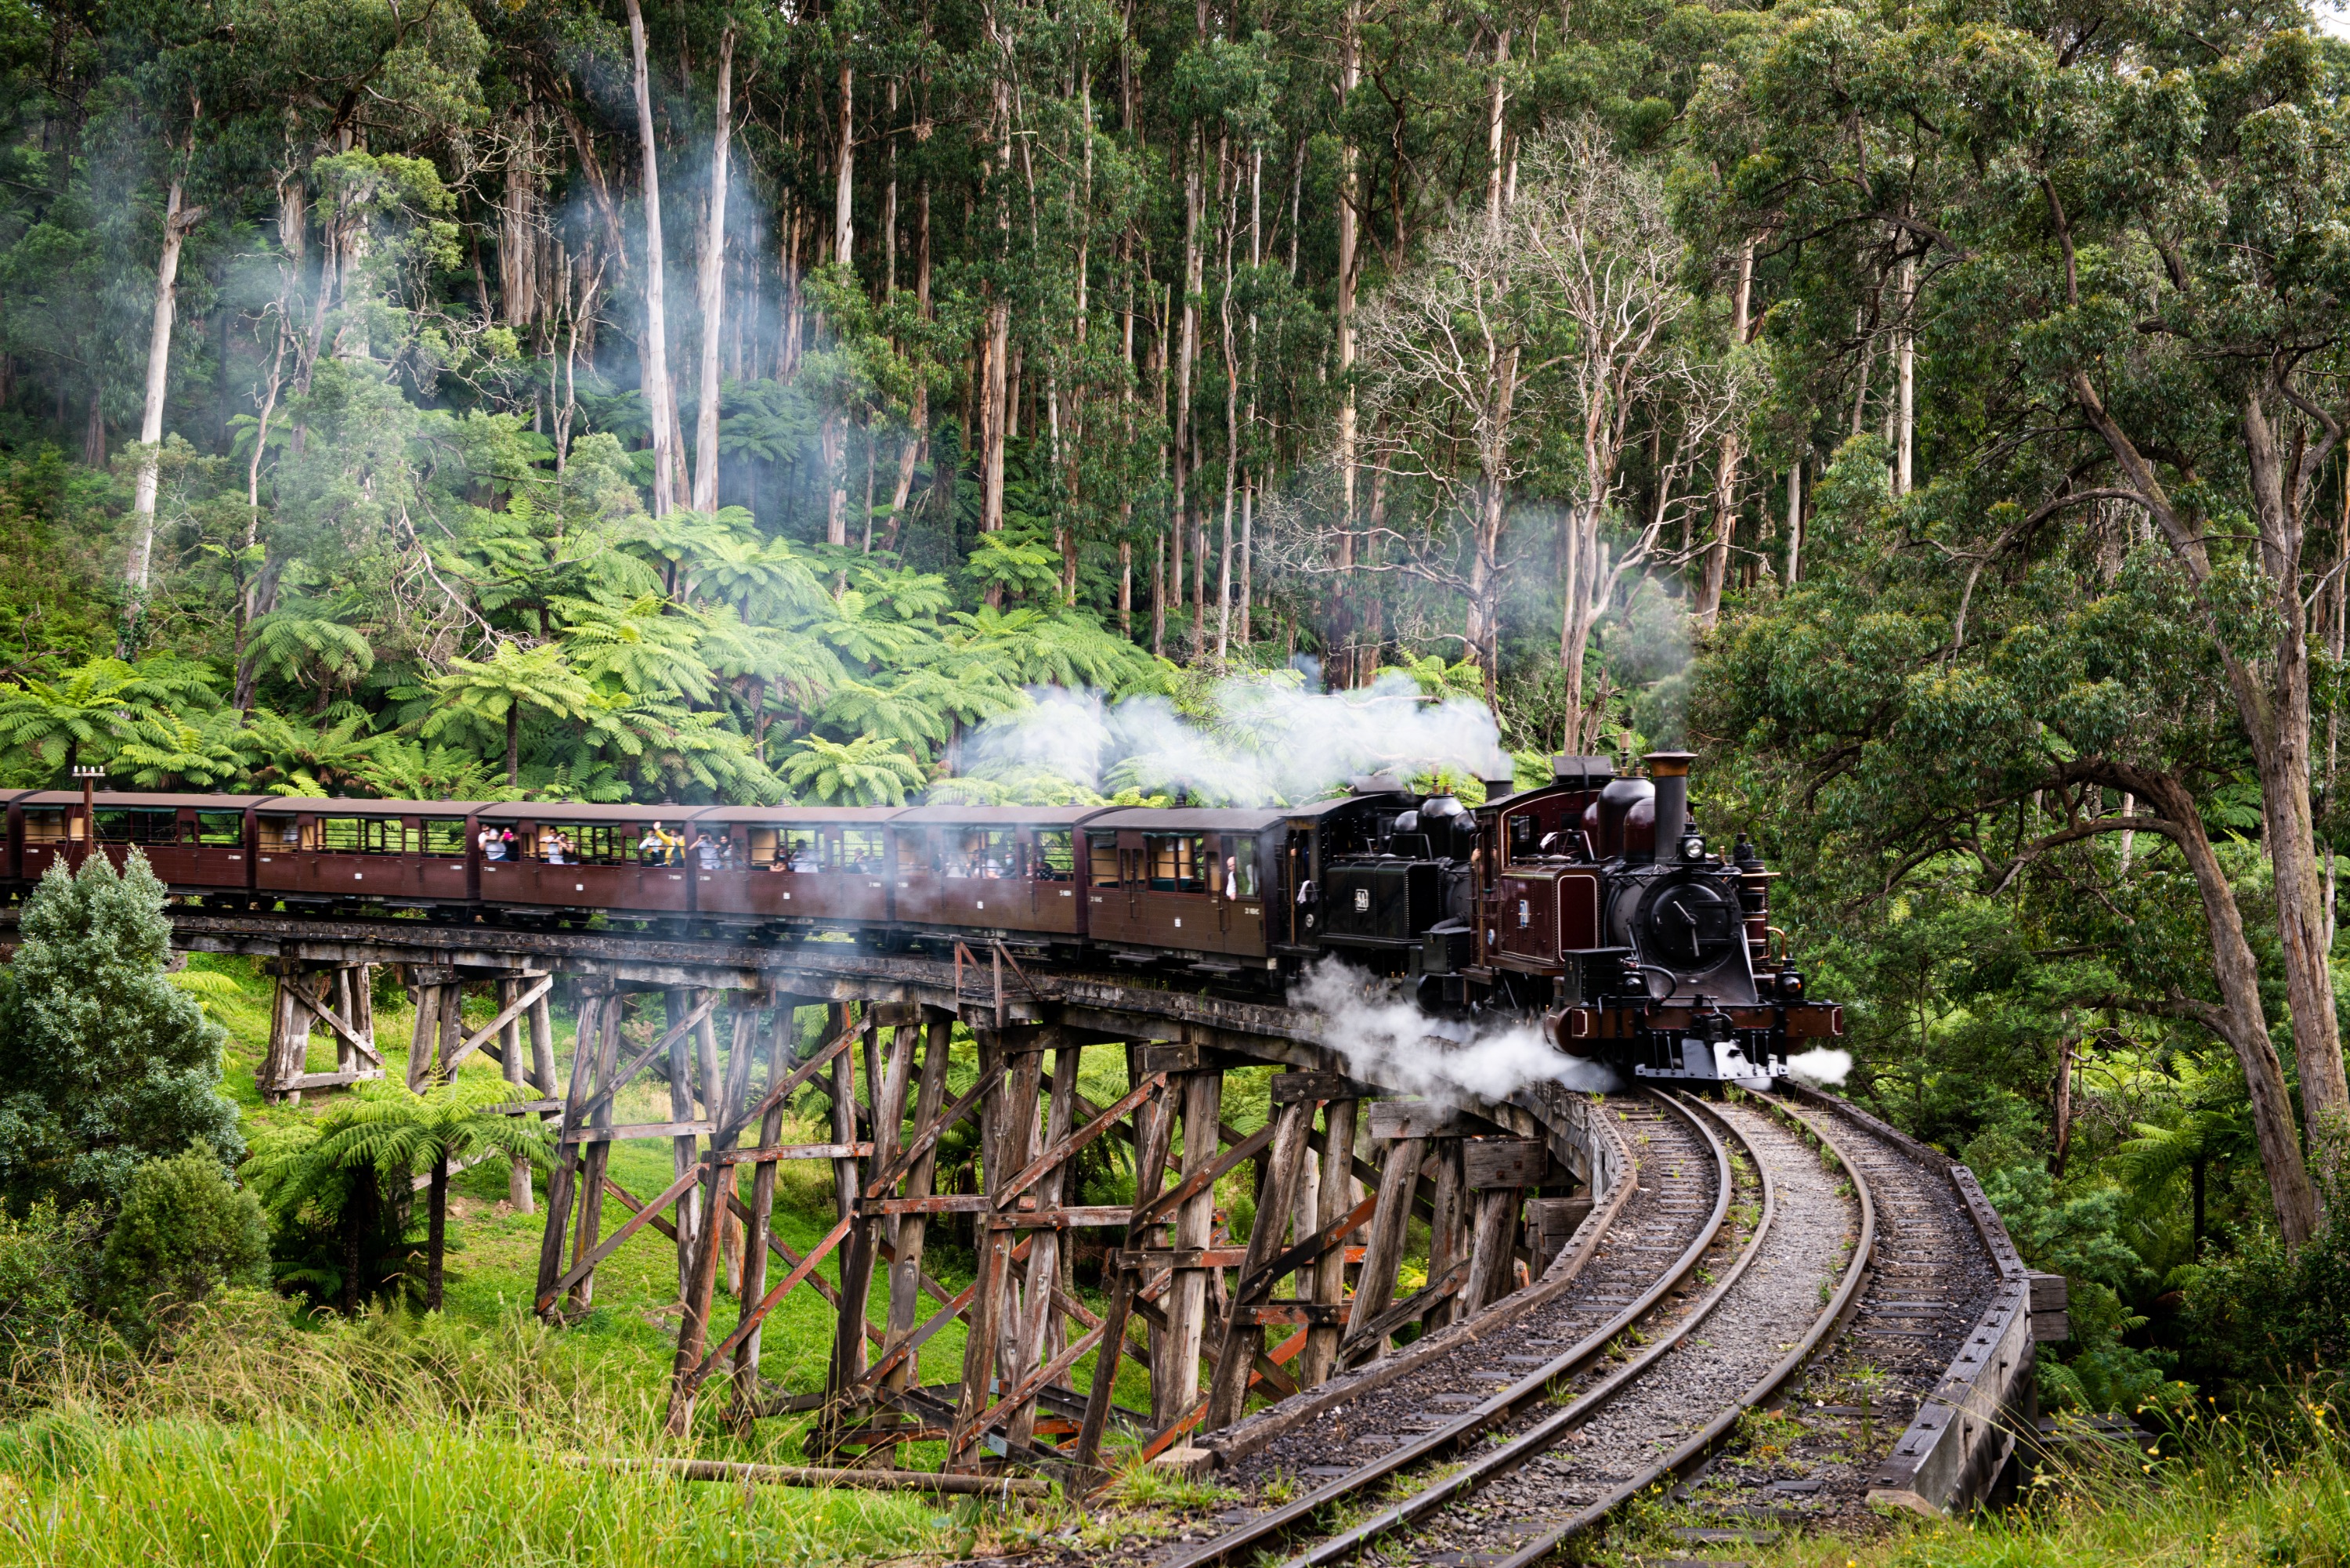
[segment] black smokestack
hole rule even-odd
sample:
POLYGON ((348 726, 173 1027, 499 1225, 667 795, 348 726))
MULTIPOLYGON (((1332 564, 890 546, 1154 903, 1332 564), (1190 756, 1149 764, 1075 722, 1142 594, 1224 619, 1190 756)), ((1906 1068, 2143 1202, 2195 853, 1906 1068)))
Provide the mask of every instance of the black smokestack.
POLYGON ((1687 826, 1688 774, 1695 754, 1685 752, 1655 752, 1645 756, 1655 785, 1655 857, 1659 861, 1679 858, 1679 843, 1687 826))

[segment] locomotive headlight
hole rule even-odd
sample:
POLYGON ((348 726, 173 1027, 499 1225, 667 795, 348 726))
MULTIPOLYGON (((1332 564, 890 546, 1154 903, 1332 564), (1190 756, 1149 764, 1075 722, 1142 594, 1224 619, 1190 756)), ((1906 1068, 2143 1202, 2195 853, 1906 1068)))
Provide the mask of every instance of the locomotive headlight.
POLYGON ((1804 993, 1804 981, 1800 971, 1789 966, 1781 971, 1778 978, 1777 988, 1782 997, 1790 1001, 1800 1000, 1804 993))
POLYGON ((1679 847, 1680 858, 1686 862, 1698 862, 1704 858, 1706 851, 1705 841, 1701 836, 1693 832, 1685 836, 1680 839, 1679 847))

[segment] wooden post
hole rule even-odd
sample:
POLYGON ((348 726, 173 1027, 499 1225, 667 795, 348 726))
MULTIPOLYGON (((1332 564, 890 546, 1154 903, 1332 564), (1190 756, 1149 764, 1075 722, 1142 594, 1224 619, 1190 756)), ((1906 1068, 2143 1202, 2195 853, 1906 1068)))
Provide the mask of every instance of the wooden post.
POLYGON ((1475 1198, 1471 1260, 1468 1280, 1461 1294, 1461 1303, 1459 1316, 1466 1318, 1511 1293, 1513 1254, 1523 1189, 1515 1188, 1500 1188, 1478 1191, 1475 1198))
MULTIPOLYGON (((927 1219, 918 1213, 899 1218, 894 1237, 888 1327, 883 1347, 885 1356, 912 1336, 920 1315, 921 1271, 927 1235, 927 1219)), ((920 1078, 912 1121, 915 1137, 927 1131, 940 1115, 944 1106, 953 1021, 951 1014, 931 1010, 926 1012, 921 1033, 925 1040, 920 1078)), ((902 1191, 909 1199, 931 1196, 935 1186, 936 1152, 934 1145, 910 1168, 902 1191)), ((883 1386, 899 1391, 917 1384, 917 1355, 908 1356, 883 1376, 883 1386)), ((881 1168, 877 1148, 876 1168, 881 1168)))
MULTIPOLYGON (((1315 1221, 1316 1231, 1336 1224, 1351 1210, 1352 1157, 1359 1100, 1341 1099, 1329 1102, 1324 1109, 1325 1142, 1321 1152, 1320 1204, 1315 1221)), ((1298 1381, 1301 1387, 1316 1386, 1330 1376, 1342 1331, 1337 1325, 1312 1325, 1299 1360, 1298 1381)), ((1315 1266, 1312 1301, 1334 1306, 1344 1299, 1346 1248, 1338 1246, 1323 1254, 1315 1266)))
MULTIPOLYGON (((543 992, 526 1012, 532 1047, 533 1079, 542 1096, 551 1097, 556 1093, 556 1068, 554 1055, 553 1031, 548 995, 543 992)), ((536 981, 536 975, 525 975, 525 983, 536 981)))
MULTIPOLYGON (((1002 1362, 1011 1260, 1017 1238, 1013 1229, 992 1224, 993 1215, 982 1213, 976 1239, 980 1262, 973 1299, 970 1311, 960 1398, 951 1430, 946 1469, 970 1473, 984 1461, 968 1452, 978 1440, 977 1419, 993 1402, 1002 1362)), ((1041 1056, 1034 1050, 1016 1054, 998 1087, 982 1100, 983 1190, 992 1195, 1024 1161, 1040 1089, 1041 1056)), ((983 1076, 1006 1059, 1006 1040, 1000 1031, 976 1030, 983 1076)))
MULTIPOLYGON (((1442 1277, 1464 1253, 1463 1212, 1466 1197, 1463 1177, 1461 1139, 1455 1137, 1433 1139, 1438 1169, 1432 1208, 1429 1277, 1432 1281, 1442 1277)), ((1430 1333, 1454 1322, 1461 1295, 1457 1293, 1437 1303, 1422 1318, 1422 1334, 1430 1333)))
MULTIPOLYGON (((525 1082, 519 1019, 510 1021, 502 1031, 500 1041, 503 1076, 519 1092, 525 1082)), ((515 1157, 509 1158, 509 1204, 515 1213, 530 1214, 534 1207, 532 1170, 528 1158, 515 1157)), ((497 981, 497 999, 500 1012, 504 1012, 520 993, 521 981, 504 977, 497 981)))
POLYGON ((464 1034, 463 1012, 463 986, 456 971, 451 970, 449 981, 442 989, 438 1054, 432 1065, 435 1078, 444 1082, 453 1077, 459 1052, 463 1044, 464 1034))
POLYGON ((441 1002, 439 981, 434 978, 441 971, 419 966, 411 971, 414 1012, 406 1075, 408 1088, 420 1093, 430 1076, 433 1051, 438 1035, 441 1002))
MULTIPOLYGON (((1056 1228, 1033 1232, 1022 1302, 1024 1320, 1014 1338, 1007 1379, 1023 1384, 1034 1370, 1052 1360, 1061 1347, 1060 1315, 1055 1305, 1055 1289, 1061 1285, 1062 1262, 1061 1232, 1056 1228)), ((1023 1148, 1006 1166, 1007 1175, 1024 1168, 1036 1155, 1057 1147, 1071 1133, 1083 1046, 1064 1042, 1055 1054, 1054 1091, 1045 1117, 1041 1148, 1023 1148)), ((1038 1179, 1036 1206, 1047 1210, 1059 1208, 1066 1187, 1067 1162, 1064 1160, 1038 1179)), ((1037 1407, 1032 1397, 1006 1413, 1008 1440, 1026 1445, 1033 1439, 1037 1407)), ((1024 1144, 1034 1138, 1033 1116, 1019 1139, 1024 1144)), ((1041 1048, 1025 1059, 1041 1067, 1042 1054, 1041 1048)))
POLYGON ((1272 1281, 1254 1277, 1274 1258, 1292 1211, 1294 1195, 1307 1160, 1307 1136, 1316 1109, 1314 1101, 1300 1100, 1277 1107, 1278 1122, 1257 1198, 1256 1220, 1251 1232, 1238 1286, 1233 1293, 1202 1430, 1215 1430, 1237 1421, 1243 1412, 1254 1364, 1263 1346, 1263 1327, 1248 1320, 1250 1310, 1270 1295, 1272 1281))
MULTIPOLYGON (((540 1262, 534 1300, 544 1299, 562 1276, 564 1251, 576 1190, 578 1156, 574 1146, 558 1141, 556 1162, 548 1178, 547 1206, 540 1262)), ((591 991, 580 1000, 570 1083, 558 1130, 558 1138, 578 1127, 592 1087, 592 1065, 602 1011, 610 1000, 608 995, 591 991)))
MULTIPOLYGON (((1104 1320, 1103 1334, 1088 1392, 1087 1410, 1078 1437, 1074 1461, 1081 1469, 1098 1470, 1101 1445, 1114 1397, 1118 1362, 1126 1347, 1126 1328, 1137 1294, 1144 1283, 1139 1271, 1114 1270, 1104 1320)), ((1133 1214, 1138 1220, 1162 1191, 1173 1119, 1170 1092, 1160 1092, 1144 1100, 1136 1109, 1134 1133, 1136 1196, 1133 1214)), ((1145 1240, 1145 1228, 1130 1220, 1124 1235, 1124 1248, 1134 1249, 1145 1240)), ((1141 1075, 1139 1056, 1128 1048, 1129 1085, 1139 1082, 1141 1075)))
MULTIPOLYGON (((684 1123, 694 1119, 694 1068, 691 1050, 684 1034, 672 1038, 666 1055, 671 1121, 684 1123)), ((699 1189, 690 1189, 678 1202, 675 1220, 677 1265, 681 1300, 690 1288, 696 1241, 702 1211, 699 1189)), ((700 999, 698 995, 679 988, 663 992, 665 1026, 673 1032, 700 999)), ((691 1134, 672 1137, 672 1177, 682 1178, 697 1160, 697 1138, 691 1134)))
MULTIPOLYGON (((599 1235, 604 1183, 610 1147, 608 1139, 583 1143, 579 1201, 574 1260, 586 1259, 595 1247, 599 1235)), ((623 997, 615 992, 599 1011, 600 1025, 594 1057, 594 1084, 599 1094, 612 1080, 624 1014, 623 997)), ((592 1305, 594 1276, 592 1271, 573 1286, 569 1299, 571 1309, 583 1313, 592 1305)), ((600 1128, 612 1126, 612 1103, 608 1094, 598 1100, 589 1126, 600 1128)), ((575 1049, 584 1053, 588 1044, 583 1039, 575 1049)))
MULTIPOLYGON (((1198 1397, 1200 1362, 1205 1325, 1208 1270, 1195 1267, 1177 1270, 1169 1298, 1163 1363, 1153 1357, 1153 1427, 1163 1428, 1186 1413, 1198 1397)), ((1182 1154, 1180 1175, 1187 1180, 1214 1165, 1218 1152, 1222 1076, 1220 1070, 1205 1070, 1181 1075, 1182 1154)), ((1177 1249, 1203 1249, 1211 1243, 1215 1194, 1211 1183, 1178 1207, 1171 1245, 1177 1249)))
POLYGON ((696 1236, 691 1269, 682 1295, 684 1309, 674 1367, 667 1430, 677 1437, 689 1431, 696 1398, 687 1378, 702 1361, 723 1246, 724 1227, 714 1220, 728 1206, 734 1169, 720 1158, 735 1142, 726 1129, 747 1088, 751 1061, 751 1028, 756 1014, 738 1006, 732 1033, 733 1054, 723 1072, 713 1033, 706 1013, 696 1029, 701 1098, 714 1128, 703 1165, 704 1221, 696 1236))
MULTIPOLYGON (((846 1415, 846 1400, 865 1372, 866 1325, 872 1272, 883 1244, 892 1241, 890 1220, 879 1215, 858 1220, 845 1256, 829 1382, 834 1420, 846 1415)), ((873 1128, 873 1153, 866 1169, 881 1171, 894 1159, 912 1089, 912 1053, 919 1032, 912 1023, 894 1022, 901 1011, 893 1007, 890 1044, 884 1061, 876 1064, 868 1055, 868 1082, 873 1128)), ((868 1011, 866 1035, 868 1045, 877 1042, 880 1010, 868 1011)), ((891 1293, 889 1321, 895 1322, 899 1279, 894 1271, 885 1288, 891 1293)), ((906 1278, 905 1287, 919 1295, 919 1273, 906 1278)))
MULTIPOLYGON (((1425 1139, 1406 1137, 1392 1141, 1382 1168, 1379 1192, 1369 1230, 1348 1333, 1342 1336, 1342 1351, 1358 1337, 1352 1330, 1385 1312, 1392 1303, 1417 1183, 1424 1156, 1425 1139)), ((1385 1335, 1368 1353, 1372 1359, 1386 1352, 1385 1335)))
MULTIPOLYGON (((765 1159, 754 1167, 739 1296, 746 1311, 764 1295, 775 1190, 779 1162, 765 1159)), ((758 1411, 760 1388, 758 1373, 763 1324, 736 1348, 733 1365, 734 1386, 733 1420, 738 1431, 747 1432, 758 1411)), ((768 1071, 766 1084, 770 1087, 788 1074, 795 1033, 793 1027, 796 1011, 793 997, 777 996, 766 1031, 768 1071)), ((758 1131, 758 1147, 770 1147, 780 1142, 785 1106, 780 1099, 764 1112, 758 1131)))

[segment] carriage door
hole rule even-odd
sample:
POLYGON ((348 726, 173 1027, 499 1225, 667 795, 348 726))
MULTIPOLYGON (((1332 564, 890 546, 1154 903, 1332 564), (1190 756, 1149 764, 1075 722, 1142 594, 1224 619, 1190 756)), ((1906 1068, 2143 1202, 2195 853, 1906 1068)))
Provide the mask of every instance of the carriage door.
POLYGON ((1138 830, 1120 830, 1117 836, 1122 879, 1127 901, 1127 914, 1129 921, 1139 921, 1140 917, 1139 904, 1149 876, 1143 836, 1138 830))
POLYGON ((1229 946, 1232 925, 1234 889, 1230 851, 1231 838, 1223 834, 1206 836, 1208 886, 1217 915, 1218 945, 1220 949, 1229 946))

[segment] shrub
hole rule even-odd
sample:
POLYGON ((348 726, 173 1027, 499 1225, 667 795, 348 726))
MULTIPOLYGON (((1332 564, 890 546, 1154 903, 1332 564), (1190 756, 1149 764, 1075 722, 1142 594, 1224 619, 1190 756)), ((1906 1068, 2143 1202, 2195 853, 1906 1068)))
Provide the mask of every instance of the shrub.
POLYGON ((186 1310, 224 1284, 260 1284, 266 1282, 268 1232, 257 1198, 232 1184, 212 1150, 197 1143, 173 1158, 148 1161, 135 1171, 104 1251, 98 1300, 136 1337, 143 1339, 182 1320, 186 1310))
POLYGON ((86 1310, 92 1288, 99 1215, 88 1206, 63 1212, 49 1203, 36 1203, 19 1220, 0 1210, 0 1408, 38 1399, 57 1373, 75 1359, 102 1347, 108 1338, 103 1325, 86 1310))
POLYGON ((163 888, 135 848, 120 877, 103 857, 92 857, 78 877, 56 867, 43 880, 21 918, 22 942, 11 965, 0 970, 0 1198, 18 1212, 36 1200, 120 1202, 138 1165, 203 1141, 223 1160, 243 1153, 235 1109, 217 1090, 225 1033, 165 978, 169 940, 163 888))

